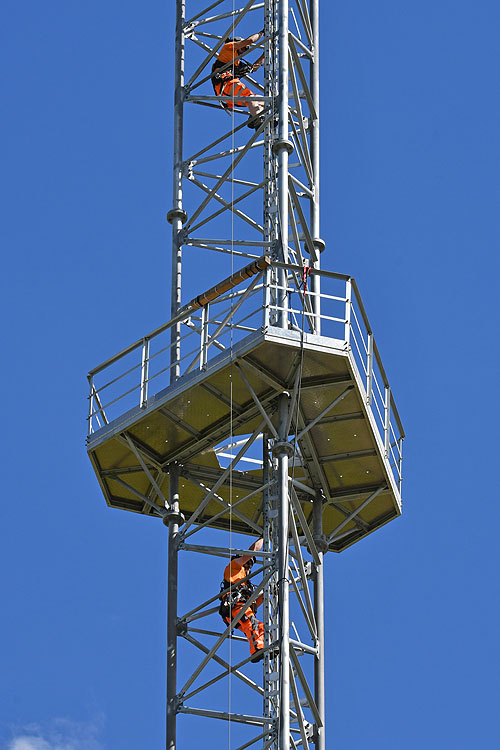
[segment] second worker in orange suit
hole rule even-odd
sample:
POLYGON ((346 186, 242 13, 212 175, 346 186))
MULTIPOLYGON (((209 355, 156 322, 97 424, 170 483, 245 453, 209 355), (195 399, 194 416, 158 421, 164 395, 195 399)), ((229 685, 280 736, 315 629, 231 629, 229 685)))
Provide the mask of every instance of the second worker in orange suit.
MULTIPOLYGON (((250 652, 254 657, 251 661, 259 661, 263 658, 264 638, 264 627, 262 622, 256 618, 255 613, 263 600, 263 594, 259 595, 251 606, 246 606, 246 603, 253 593, 254 585, 249 581, 244 580, 249 574, 255 559, 252 554, 240 556, 234 556, 224 571, 224 578, 221 585, 221 606, 219 611, 226 625, 244 609, 244 613, 236 627, 245 634, 249 642, 250 652)), ((264 540, 260 539, 251 545, 250 551, 261 551, 264 540)))
POLYGON ((217 96, 225 96, 224 100, 221 102, 224 108, 230 111, 236 106, 248 108, 250 115, 248 126, 255 129, 259 127, 262 121, 262 112, 264 108, 264 102, 256 100, 247 100, 255 94, 241 81, 241 77, 257 70, 262 64, 264 60, 263 53, 254 64, 249 64, 240 57, 264 35, 264 30, 245 38, 228 38, 220 50, 212 67, 212 82, 214 90, 217 96))

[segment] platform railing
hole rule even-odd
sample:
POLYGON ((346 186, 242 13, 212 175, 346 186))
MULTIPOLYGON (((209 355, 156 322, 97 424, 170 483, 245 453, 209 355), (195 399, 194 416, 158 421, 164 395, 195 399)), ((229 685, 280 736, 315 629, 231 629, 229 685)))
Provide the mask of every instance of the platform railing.
POLYGON ((387 376, 355 280, 351 278, 350 289, 346 296, 346 318, 349 322, 348 331, 346 327, 346 343, 351 352, 363 384, 364 398, 374 417, 383 446, 385 457, 389 463, 400 492, 402 484, 402 447, 404 432, 387 376))
POLYGON ((375 421, 385 457, 388 461, 400 492, 402 480, 402 445, 404 433, 389 382, 355 281, 352 277, 327 271, 314 271, 304 275, 302 267, 272 261, 267 269, 246 280, 237 287, 194 309, 188 307, 176 317, 148 334, 89 372, 89 399, 88 432, 89 436, 129 410, 148 407, 148 400, 170 384, 172 342, 170 328, 180 322, 180 367, 181 377, 198 370, 205 370, 216 355, 229 351, 242 339, 259 331, 281 326, 284 319, 289 330, 309 335, 321 331, 321 336, 337 340, 350 357, 358 373, 361 394, 375 421), (311 284, 311 275, 320 275, 320 284, 311 284))

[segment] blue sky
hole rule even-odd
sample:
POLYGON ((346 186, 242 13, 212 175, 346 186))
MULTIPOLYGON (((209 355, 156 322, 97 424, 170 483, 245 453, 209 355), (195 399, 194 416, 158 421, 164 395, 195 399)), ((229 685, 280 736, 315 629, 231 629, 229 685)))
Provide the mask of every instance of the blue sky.
MULTIPOLYGON (((496 537, 500 518, 496 474, 498 351, 499 144, 498 57, 499 4, 493 0, 322 2, 322 234, 327 244, 324 267, 356 276, 406 430, 404 515, 343 554, 327 558, 327 701, 329 744, 346 750, 495 747, 497 734, 499 617, 496 537)), ((0 23, 2 169, 0 173, 3 348, 2 386, 3 500, 0 506, 2 593, 0 692, 0 748, 7 750, 127 750, 162 746, 164 733, 166 534, 160 522, 107 509, 85 453, 86 371, 168 318, 170 230, 164 215, 171 205, 173 3, 150 0, 140 5, 127 0, 3 1, 0 23)), ((218 586, 220 571, 211 569, 206 586, 218 586)), ((202 277, 190 280, 194 292, 206 287, 202 277)))

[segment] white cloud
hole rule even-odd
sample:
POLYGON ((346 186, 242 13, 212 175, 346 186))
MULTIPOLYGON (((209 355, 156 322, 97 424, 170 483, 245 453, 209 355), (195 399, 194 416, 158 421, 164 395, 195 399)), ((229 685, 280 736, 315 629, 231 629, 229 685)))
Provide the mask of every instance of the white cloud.
POLYGON ((103 717, 98 717, 92 721, 86 722, 77 722, 66 719, 56 719, 46 726, 32 725, 23 728, 22 732, 18 732, 8 745, 6 750, 105 750, 99 738, 103 722, 103 717))
POLYGON ((51 745, 43 739, 39 737, 25 735, 17 737, 8 745, 9 750, 51 750, 51 745))

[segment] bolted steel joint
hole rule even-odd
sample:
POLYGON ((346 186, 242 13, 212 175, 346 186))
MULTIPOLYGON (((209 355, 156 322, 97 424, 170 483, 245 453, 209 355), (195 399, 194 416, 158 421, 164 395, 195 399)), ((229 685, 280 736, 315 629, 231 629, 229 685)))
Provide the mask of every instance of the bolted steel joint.
POLYGON ((172 523, 176 523, 179 525, 185 524, 185 519, 184 515, 180 512, 172 511, 168 511, 163 515, 162 520, 163 524, 167 527, 172 523))
POLYGON ((280 240, 275 238, 272 242, 271 249, 271 254, 274 259, 278 259, 282 253, 282 245, 280 240))
POLYGON ((313 539, 315 544, 318 551, 324 554, 328 552, 329 548, 327 540, 325 535, 313 535, 313 539))
POLYGON ((293 445, 287 441, 281 441, 275 443, 272 449, 272 454, 278 456, 283 455, 287 455, 289 458, 293 456, 295 451, 293 445))
POLYGON ((315 732, 315 725, 309 722, 304 722, 304 727, 306 736, 308 740, 309 740, 313 739, 315 732))
POLYGON ((278 155, 282 150, 286 150, 289 155, 293 152, 294 146, 292 142, 288 140, 284 139, 285 140, 278 140, 273 143, 272 148, 273 154, 278 155))
POLYGON ((325 249, 326 243, 325 245, 325 241, 320 238, 313 238, 313 244, 319 256, 325 249))
POLYGON ((183 209, 179 208, 174 208, 169 210, 167 214, 167 220, 171 225, 177 219, 181 220, 182 224, 185 224, 188 218, 187 213, 183 209))
POLYGON ((198 24, 197 22, 192 22, 190 23, 186 23, 183 29, 183 33, 186 38, 192 38, 195 28, 198 24))
POLYGON ((186 621, 178 619, 176 624, 176 628, 177 634, 182 636, 186 634, 188 629, 188 625, 186 621))

